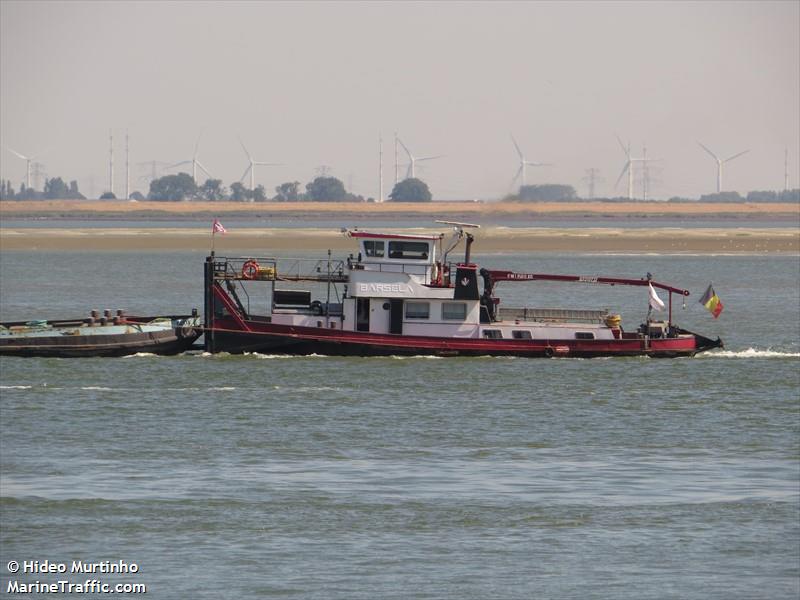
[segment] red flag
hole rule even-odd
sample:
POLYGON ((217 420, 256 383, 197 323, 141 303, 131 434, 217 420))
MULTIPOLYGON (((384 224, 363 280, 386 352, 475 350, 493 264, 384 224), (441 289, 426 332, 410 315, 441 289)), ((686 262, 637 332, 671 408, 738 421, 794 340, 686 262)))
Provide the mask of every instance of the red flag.
POLYGON ((219 219, 214 219, 214 221, 212 225, 212 234, 218 233, 225 234, 226 230, 223 226, 218 220, 219 219))

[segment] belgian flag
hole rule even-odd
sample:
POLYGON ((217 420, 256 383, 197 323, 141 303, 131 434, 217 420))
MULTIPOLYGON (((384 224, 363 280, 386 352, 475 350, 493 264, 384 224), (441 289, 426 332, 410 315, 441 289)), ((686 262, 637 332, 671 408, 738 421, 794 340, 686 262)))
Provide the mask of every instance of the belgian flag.
POLYGON ((715 292, 711 283, 702 297, 699 301, 706 309, 710 311, 716 319, 722 311, 724 306, 720 299, 715 292))

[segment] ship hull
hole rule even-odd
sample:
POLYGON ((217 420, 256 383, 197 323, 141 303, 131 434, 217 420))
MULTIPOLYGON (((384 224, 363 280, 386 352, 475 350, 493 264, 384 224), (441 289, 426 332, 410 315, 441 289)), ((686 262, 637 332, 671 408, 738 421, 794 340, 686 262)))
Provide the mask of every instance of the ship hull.
POLYGON ((341 356, 431 355, 436 356, 513 356, 535 358, 584 358, 622 356, 647 356, 657 358, 673 358, 687 356, 721 346, 721 342, 681 330, 679 337, 662 339, 634 337, 610 340, 529 340, 458 338, 444 338, 387 334, 376 334, 327 329, 247 322, 248 331, 241 331, 231 322, 231 328, 216 326, 206 332, 207 344, 211 344, 213 352, 228 352, 233 354, 249 352, 303 355, 315 354, 341 356))

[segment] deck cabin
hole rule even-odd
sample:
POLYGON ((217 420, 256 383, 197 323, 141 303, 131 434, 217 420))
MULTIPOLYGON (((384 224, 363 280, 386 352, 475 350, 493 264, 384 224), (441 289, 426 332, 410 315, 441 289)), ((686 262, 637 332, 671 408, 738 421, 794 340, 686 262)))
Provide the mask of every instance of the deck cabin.
POLYGON ((442 235, 408 235, 368 233, 355 231, 348 234, 359 243, 358 259, 352 265, 347 293, 343 303, 344 329, 364 332, 451 337, 475 337, 479 319, 479 300, 476 286, 473 298, 458 297, 449 276, 450 266, 442 263, 441 248, 442 235))
POLYGON ((328 328, 369 333, 454 338, 525 339, 559 339, 567 335, 581 339, 612 339, 615 335, 607 323, 607 311, 587 311, 497 307, 498 300, 481 294, 479 290, 480 273, 475 263, 449 263, 442 250, 443 236, 374 233, 349 231, 347 235, 358 242, 358 252, 347 260, 344 293, 339 303, 324 305, 328 308, 322 311, 319 302, 311 303, 309 295, 294 305, 286 303, 287 297, 297 298, 297 294, 276 292, 270 321, 279 324, 328 328), (574 329, 576 321, 582 324, 581 331, 574 333, 565 329, 574 329))

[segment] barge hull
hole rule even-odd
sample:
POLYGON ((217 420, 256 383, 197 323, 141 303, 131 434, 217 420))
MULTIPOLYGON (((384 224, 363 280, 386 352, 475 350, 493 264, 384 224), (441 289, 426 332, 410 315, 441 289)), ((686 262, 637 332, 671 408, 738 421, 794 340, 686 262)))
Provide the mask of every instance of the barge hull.
POLYGON ((203 332, 195 316, 175 317, 161 317, 157 319, 171 319, 174 325, 155 330, 144 330, 145 326, 157 318, 130 318, 122 326, 100 325, 93 328, 78 320, 48 322, 49 329, 39 329, 33 334, 24 331, 25 323, 3 323, 3 333, 0 337, 0 356, 77 358, 84 357, 118 357, 141 353, 149 353, 161 355, 175 355, 190 349, 203 332), (116 332, 121 328, 129 330, 116 332))

